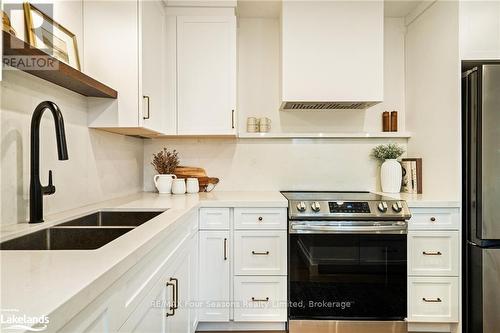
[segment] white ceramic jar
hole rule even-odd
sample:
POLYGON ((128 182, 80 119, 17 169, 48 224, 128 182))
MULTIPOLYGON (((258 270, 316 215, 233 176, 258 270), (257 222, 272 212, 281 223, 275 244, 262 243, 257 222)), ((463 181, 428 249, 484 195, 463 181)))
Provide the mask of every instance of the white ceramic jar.
POLYGON ((185 179, 174 179, 172 185, 172 193, 175 194, 185 194, 186 192, 186 184, 185 179))
POLYGON ((190 194, 199 192, 199 183, 198 178, 187 178, 186 181, 186 185, 187 193, 191 193, 190 194))

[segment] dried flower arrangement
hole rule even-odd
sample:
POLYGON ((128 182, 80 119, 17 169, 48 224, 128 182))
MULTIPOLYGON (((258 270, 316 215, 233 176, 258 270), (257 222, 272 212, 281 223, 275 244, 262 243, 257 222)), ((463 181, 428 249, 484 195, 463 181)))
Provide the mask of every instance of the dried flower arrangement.
POLYGON ((386 145, 379 145, 374 148, 372 152, 372 156, 377 159, 383 161, 387 160, 388 159, 396 159, 402 155, 405 151, 403 147, 397 144, 393 143, 390 143, 386 145))
POLYGON ((153 155, 153 159, 151 163, 153 167, 154 167, 158 174, 173 174, 175 169, 179 165, 179 161, 178 152, 174 149, 173 151, 169 151, 167 148, 163 148, 163 150, 153 155))

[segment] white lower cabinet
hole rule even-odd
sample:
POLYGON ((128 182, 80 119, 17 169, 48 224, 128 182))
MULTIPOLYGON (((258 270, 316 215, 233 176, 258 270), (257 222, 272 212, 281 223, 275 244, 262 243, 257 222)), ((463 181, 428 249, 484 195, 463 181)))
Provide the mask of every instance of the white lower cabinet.
POLYGON ((172 229, 159 244, 143 257, 122 276, 60 329, 59 332, 75 333, 80 332, 94 332, 98 333, 115 332, 157 333, 194 333, 198 320, 196 307, 191 306, 190 301, 198 299, 197 289, 191 286, 198 286, 198 213, 189 215, 172 229))
POLYGON ((459 264, 459 231, 415 231, 408 234, 408 246, 410 250, 408 254, 409 260, 409 275, 446 276, 458 276, 459 264))
POLYGON ((240 230, 260 230, 264 229, 277 230, 287 230, 287 212, 286 208, 234 208, 234 217, 235 229, 240 230))
POLYGON ((286 285, 287 276, 235 276, 234 281, 234 321, 249 322, 255 321, 264 322, 282 322, 286 321, 287 306, 286 285))
POLYGON ((120 329, 119 332, 133 332, 137 333, 144 332, 166 332, 167 313, 171 313, 170 306, 173 304, 174 300, 172 296, 169 292, 170 289, 174 289, 174 285, 167 285, 168 281, 167 275, 164 275, 156 284, 153 288, 143 300, 125 323, 120 329))
POLYGON ((412 215, 408 227, 408 311, 407 318, 409 331, 428 332, 455 332, 459 321, 459 310, 460 299, 459 295, 460 249, 460 212, 459 208, 441 207, 423 207, 411 208, 412 215))
POLYGON ((237 244, 234 249, 234 270, 236 275, 286 275, 287 269, 286 263, 287 253, 286 231, 270 231, 235 231, 235 244, 237 244))
POLYGON ((219 231, 211 231, 202 230, 199 234, 200 239, 199 264, 200 262, 199 279, 199 299, 202 305, 199 311, 199 320, 208 322, 219 321, 229 321, 230 317, 230 306, 228 306, 230 299, 230 232, 225 230, 219 231))
POLYGON ((201 230, 229 230, 230 226, 230 208, 201 208, 199 214, 199 226, 201 230))
POLYGON ((458 277, 409 277, 408 302, 409 302, 408 321, 427 322, 457 322, 459 313, 458 308, 459 304, 458 289, 458 277))
POLYGON ((180 257, 178 262, 175 264, 168 280, 169 285, 171 285, 173 304, 175 308, 172 312, 173 315, 168 317, 166 321, 166 332, 177 333, 188 333, 191 331, 190 316, 190 299, 189 291, 190 283, 189 285, 190 275, 190 255, 180 257))
POLYGON ((241 208, 200 208, 199 256, 200 270, 199 274, 200 300, 204 305, 199 312, 199 320, 203 327, 219 330, 273 329, 287 321, 287 239, 286 208, 274 208, 245 207, 241 208))
POLYGON ((120 329, 120 332, 153 333, 158 333, 162 332, 171 333, 189 333, 193 332, 190 318, 191 316, 196 318, 195 309, 191 307, 190 280, 196 278, 197 272, 192 270, 191 260, 196 257, 197 248, 192 247, 196 243, 189 240, 188 247, 167 262, 166 269, 152 289, 132 313, 125 323, 120 329))
MULTIPOLYGON (((101 333, 116 332, 121 324, 120 320, 119 301, 119 295, 109 292, 105 292, 101 297, 81 311, 78 315, 71 320, 57 332, 62 333, 76 333, 80 332, 91 333, 101 333)), ((49 332, 51 332, 49 325, 49 332)))
POLYGON ((460 210, 457 208, 437 208, 433 207, 429 208, 422 207, 414 208, 410 207, 412 215, 408 228, 410 230, 458 230, 460 225, 460 210))

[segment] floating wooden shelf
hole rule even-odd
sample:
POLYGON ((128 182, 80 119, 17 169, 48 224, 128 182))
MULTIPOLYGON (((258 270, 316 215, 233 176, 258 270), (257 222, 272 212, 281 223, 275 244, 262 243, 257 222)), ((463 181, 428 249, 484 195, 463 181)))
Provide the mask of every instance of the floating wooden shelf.
POLYGON ((266 133, 240 133, 238 138, 247 139, 279 139, 308 138, 312 139, 331 138, 350 138, 371 139, 410 138, 412 133, 408 132, 358 132, 336 133, 303 133, 299 132, 293 133, 270 132, 266 133))
POLYGON ((76 69, 36 48, 21 40, 15 36, 3 31, 3 56, 41 57, 40 56, 46 57, 52 61, 54 69, 48 70, 30 69, 13 66, 20 70, 85 96, 92 97, 100 97, 117 99, 117 91, 98 81, 76 69))

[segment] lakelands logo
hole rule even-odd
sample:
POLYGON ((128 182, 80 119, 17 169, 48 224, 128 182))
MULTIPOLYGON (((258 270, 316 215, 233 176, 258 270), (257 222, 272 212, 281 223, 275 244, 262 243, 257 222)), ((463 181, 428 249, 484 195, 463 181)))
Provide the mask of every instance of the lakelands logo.
POLYGON ((35 332, 40 332, 46 330, 48 326, 49 322, 48 316, 29 316, 25 314, 20 314, 20 311, 17 309, 2 309, 0 315, 0 323, 2 330, 17 330, 35 332))

